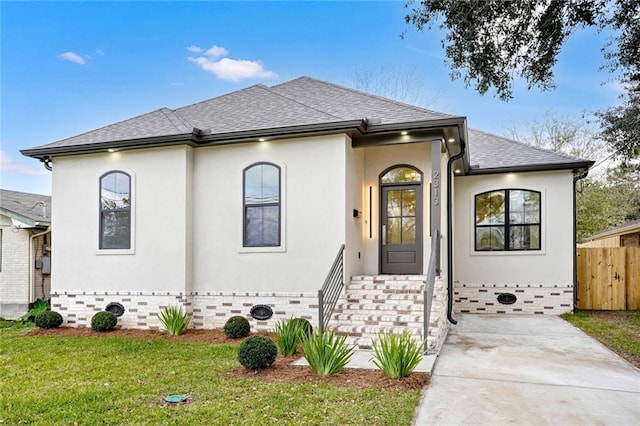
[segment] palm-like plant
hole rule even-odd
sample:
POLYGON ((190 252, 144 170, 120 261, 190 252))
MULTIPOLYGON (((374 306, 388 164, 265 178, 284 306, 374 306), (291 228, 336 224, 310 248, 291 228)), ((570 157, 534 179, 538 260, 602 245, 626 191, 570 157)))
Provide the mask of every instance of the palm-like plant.
POLYGON ((339 336, 334 334, 333 330, 318 331, 318 329, 309 335, 303 337, 302 350, 305 358, 314 372, 321 375, 333 375, 338 373, 349 362, 353 355, 355 348, 347 346, 346 341, 346 336, 339 336))
POLYGON ((191 321, 191 317, 179 306, 170 305, 164 308, 158 315, 158 317, 168 334, 173 335, 180 335, 184 333, 188 327, 191 321))
POLYGON ((423 350, 426 340, 419 344, 419 343, 412 339, 411 334, 405 331, 403 334, 393 334, 388 332, 379 335, 379 343, 373 340, 374 356, 371 360, 375 366, 379 368, 387 377, 398 379, 407 376, 414 370, 423 358, 423 350))

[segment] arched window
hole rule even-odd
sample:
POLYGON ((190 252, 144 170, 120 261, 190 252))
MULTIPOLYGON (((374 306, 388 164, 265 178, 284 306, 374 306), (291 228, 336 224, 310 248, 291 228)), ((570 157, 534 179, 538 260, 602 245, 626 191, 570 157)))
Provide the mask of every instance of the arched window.
POLYGON ((131 179, 130 175, 121 171, 112 171, 106 173, 100 177, 100 224, 99 249, 131 249, 131 179))
POLYGON ((251 165, 243 170, 243 210, 244 214, 243 223, 243 247, 271 247, 280 246, 281 210, 281 168, 271 163, 260 162, 251 165))
POLYGON ((521 189, 505 189, 481 193, 475 196, 475 251, 500 251, 541 250, 541 192, 521 189))
POLYGON ((381 176, 380 180, 382 184, 400 183, 410 183, 414 182, 419 183, 422 179, 422 175, 419 171, 412 167, 406 166, 399 166, 390 169, 385 173, 381 176))

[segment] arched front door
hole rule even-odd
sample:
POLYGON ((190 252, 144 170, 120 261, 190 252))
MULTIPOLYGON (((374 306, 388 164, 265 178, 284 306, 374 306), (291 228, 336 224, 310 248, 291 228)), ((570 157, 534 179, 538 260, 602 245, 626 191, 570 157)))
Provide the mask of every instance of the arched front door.
POLYGON ((381 203, 380 230, 380 269, 382 274, 421 274, 423 270, 423 240, 422 236, 423 220, 423 175, 421 171, 411 166, 405 165, 397 165, 384 171, 380 176, 381 203))

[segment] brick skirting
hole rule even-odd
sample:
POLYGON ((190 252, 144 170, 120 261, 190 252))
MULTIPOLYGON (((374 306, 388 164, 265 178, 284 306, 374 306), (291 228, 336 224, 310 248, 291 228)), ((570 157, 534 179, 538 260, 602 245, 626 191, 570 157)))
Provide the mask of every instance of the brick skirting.
POLYGON ((66 292, 52 294, 52 310, 58 311, 64 318, 63 326, 78 327, 89 327, 93 314, 105 309, 108 304, 113 302, 122 304, 125 309, 124 314, 119 318, 118 325, 124 328, 151 329, 158 329, 160 325, 157 315, 165 306, 176 305, 184 307, 188 313, 192 314, 191 328, 221 328, 230 316, 244 315, 250 322, 253 331, 272 330, 279 319, 286 319, 293 316, 307 319, 315 326, 317 322, 318 299, 316 294, 286 293, 241 293, 211 292, 178 293, 168 292, 66 292), (257 304, 270 306, 274 314, 269 320, 261 321, 255 320, 249 315, 251 307, 257 304))
POLYGON ((469 284, 455 283, 454 288, 454 309, 456 313, 479 313, 502 314, 547 314, 558 315, 572 311, 573 303, 573 285, 506 285, 484 284, 469 284), (511 293, 518 299, 513 304, 505 305, 496 300, 501 293, 511 293))

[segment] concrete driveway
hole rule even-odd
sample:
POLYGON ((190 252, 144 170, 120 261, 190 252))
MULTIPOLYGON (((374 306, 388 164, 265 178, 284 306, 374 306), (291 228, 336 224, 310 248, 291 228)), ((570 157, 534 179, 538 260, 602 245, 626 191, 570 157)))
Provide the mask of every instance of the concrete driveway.
POLYGON ((458 325, 452 327, 436 364, 431 381, 416 412, 414 425, 500 425, 507 424, 532 425, 640 425, 640 371, 595 340, 558 317, 551 316, 457 315, 458 325))

